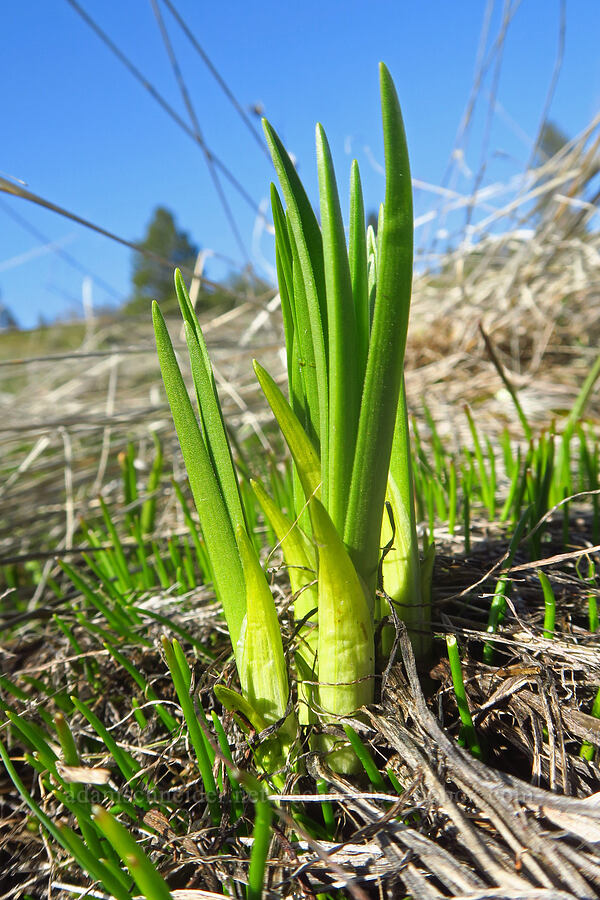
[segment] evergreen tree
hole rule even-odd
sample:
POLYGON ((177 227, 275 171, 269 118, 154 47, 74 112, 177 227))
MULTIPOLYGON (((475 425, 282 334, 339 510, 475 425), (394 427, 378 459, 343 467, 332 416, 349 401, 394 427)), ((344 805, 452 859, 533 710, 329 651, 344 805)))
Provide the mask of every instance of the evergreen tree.
POLYGON ((168 261, 166 265, 151 257, 136 252, 134 259, 132 280, 134 289, 132 297, 125 305, 125 313, 149 313, 151 300, 158 300, 166 310, 175 304, 175 295, 173 279, 173 271, 175 267, 193 270, 199 250, 197 246, 191 242, 188 232, 178 228, 174 215, 165 207, 160 206, 155 209, 144 238, 140 243, 143 248, 168 261))
POLYGON ((536 165, 541 165, 554 156, 568 143, 569 139, 568 135, 554 122, 550 120, 546 120, 542 128, 536 149, 536 154, 535 159, 536 165))
POLYGON ((19 329, 19 326, 17 320, 10 308, 2 302, 2 295, 0 290, 0 331, 19 329))

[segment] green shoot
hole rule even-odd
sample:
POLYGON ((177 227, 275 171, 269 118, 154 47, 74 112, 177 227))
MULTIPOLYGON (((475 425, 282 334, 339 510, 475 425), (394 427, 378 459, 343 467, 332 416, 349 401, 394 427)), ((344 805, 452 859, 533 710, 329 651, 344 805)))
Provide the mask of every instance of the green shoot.
POLYGON ((171 642, 163 636, 162 646, 173 681, 177 696, 183 712, 191 743, 194 749, 199 770, 203 783, 212 820, 215 825, 220 821, 220 810, 211 762, 207 749, 207 740, 198 721, 193 702, 189 692, 189 684, 190 674, 189 669, 182 668, 180 655, 175 652, 176 641, 171 642))
MULTIPOLYGON (((589 761, 593 761, 596 748, 594 744, 588 741, 584 741, 580 749, 580 757, 589 761)), ((591 715, 595 718, 600 719, 600 687, 597 692, 592 706, 591 715)))
POLYGON ((143 503, 140 516, 141 533, 144 535, 150 535, 154 529, 156 510, 156 493, 158 489, 163 466, 163 457, 161 444, 155 432, 153 435, 155 450, 155 456, 148 479, 146 490, 146 498, 143 503))
POLYGON ((253 796, 255 811, 253 835, 253 842, 248 877, 247 900, 262 900, 269 846, 271 834, 272 810, 270 803, 260 782, 246 775, 246 790, 251 789, 253 796))
POLYGON ((598 610, 596 583, 596 573, 594 561, 590 559, 588 566, 588 576, 587 580, 591 587, 588 597, 588 607, 589 629, 591 633, 596 633, 600 629, 598 610))
POLYGON ((482 759, 482 750, 473 723, 465 690, 461 664, 456 637, 452 635, 446 635, 447 649, 455 695, 461 722, 461 735, 470 751, 477 759, 482 759))
POLYGON ((105 643, 104 647, 116 661, 132 678, 147 700, 156 703, 156 710, 157 714, 167 729, 171 732, 176 731, 178 727, 178 722, 159 701, 158 697, 151 686, 144 677, 125 656, 110 644, 105 643))
MULTIPOLYGON (((321 803, 321 808, 324 824, 328 835, 331 836, 335 833, 335 819, 331 802, 327 800, 323 800, 321 803)), ((326 794, 329 788, 328 782, 323 779, 318 779, 316 783, 316 789, 319 794, 326 794)))
POLYGON ((116 875, 106 860, 102 860, 95 856, 81 839, 70 829, 66 826, 57 827, 36 802, 26 788, 18 774, 3 743, 0 740, 0 757, 9 776, 23 800, 31 810, 42 825, 58 844, 71 853, 79 866, 85 871, 89 872, 93 878, 100 882, 108 892, 119 900, 129 900, 130 894, 120 878, 116 875))
MULTIPOLYGON (((286 517, 260 487, 254 487, 265 515, 283 547, 287 565, 298 572, 316 570, 316 592, 309 592, 307 577, 291 576, 298 596, 294 611, 300 625, 297 670, 300 681, 317 682, 315 691, 299 688, 303 724, 315 712, 332 722, 372 702, 375 667, 374 629, 383 612, 374 597, 382 545, 391 542, 383 504, 388 500, 393 516, 393 546, 384 566, 384 588, 408 626, 417 656, 426 657, 430 644, 429 599, 419 559, 414 510, 414 490, 403 373, 412 281, 413 223, 409 160, 398 98, 389 71, 381 63, 380 80, 386 172, 385 203, 380 211, 377 240, 365 233, 359 172, 353 162, 351 181, 350 241, 347 245, 330 149, 322 126, 316 128, 321 228, 290 158, 271 125, 263 124, 287 210, 274 187, 271 191, 278 272, 288 363, 289 403, 266 371, 255 361, 255 371, 293 458, 293 506, 286 517), (307 621, 316 605, 318 621, 307 621)), ((255 512, 244 487, 244 509, 206 345, 180 273, 176 271, 175 284, 185 329, 198 412, 192 407, 161 312, 154 303, 153 316, 159 362, 201 526, 217 597, 222 604, 242 686, 242 696, 221 687, 218 694, 231 708, 257 723, 280 723, 280 752, 285 756, 295 739, 297 718, 288 712, 287 670, 275 607, 254 543, 255 512)), ((336 750, 329 761, 341 770, 357 767, 355 755, 336 750)), ((440 480, 433 501, 445 515, 446 494, 440 480)), ((184 558, 172 560, 180 580, 186 573, 184 558)), ((319 746, 332 752, 333 744, 325 737, 319 746)), ((117 555, 117 577, 126 575, 117 555)), ((387 637, 384 633, 381 650, 385 656, 387 637)))
POLYGON ((128 869, 138 889, 146 900, 172 900, 171 894, 166 883, 130 832, 109 812, 101 807, 95 807, 94 820, 128 869))
MULTIPOLYGON (((488 634, 495 634, 505 615, 506 607, 506 598, 510 592, 511 583, 506 576, 502 576, 497 582, 494 594, 490 608, 486 630, 488 634)), ((492 665, 494 654, 494 645, 493 641, 486 641, 483 648, 483 656, 484 662, 488 665, 492 665)))
POLYGON ((347 737, 367 776, 375 791, 385 792, 386 788, 385 783, 380 772, 375 764, 369 751, 353 728, 349 725, 345 724, 343 727, 347 737))
POLYGON ((544 572, 540 570, 538 575, 542 588, 544 599, 544 621, 543 632, 544 638, 551 640, 554 638, 556 603, 555 596, 550 581, 544 572))
POLYGON ((233 772, 233 760, 230 747, 222 724, 215 710, 211 710, 211 715, 221 752, 226 761, 230 764, 226 767, 228 779, 230 783, 232 791, 232 798, 231 821, 235 822, 242 816, 243 810, 242 795, 239 784, 233 772))

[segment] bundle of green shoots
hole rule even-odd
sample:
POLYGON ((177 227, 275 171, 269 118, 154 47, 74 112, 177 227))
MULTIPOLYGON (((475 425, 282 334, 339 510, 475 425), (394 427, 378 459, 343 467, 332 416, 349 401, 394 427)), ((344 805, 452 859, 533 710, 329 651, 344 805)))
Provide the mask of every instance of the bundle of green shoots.
MULTIPOLYGON (((223 607, 241 683, 241 695, 222 687, 217 696, 227 707, 243 715, 258 732, 277 724, 277 735, 260 744, 264 769, 288 756, 301 725, 319 720, 329 724, 373 701, 376 664, 389 650, 394 629, 376 627, 390 613, 389 600, 408 627, 417 655, 426 655, 430 638, 428 591, 423 581, 417 543, 403 368, 411 292, 413 253, 412 189, 404 128, 394 84, 385 65, 379 65, 387 188, 376 233, 366 228, 361 184, 356 160, 351 171, 349 241, 347 245, 330 150, 322 126, 316 128, 321 228, 289 156, 268 121, 263 125, 287 209, 272 185, 272 206, 276 238, 276 258, 287 353, 289 402, 257 361, 255 372, 291 453, 294 465, 294 510, 281 510, 258 483, 252 483, 256 496, 282 547, 293 592, 297 642, 294 655, 299 704, 297 714, 291 700, 288 671, 274 599, 247 530, 237 477, 205 342, 180 272, 174 281, 184 321, 199 416, 194 412, 158 304, 152 308, 160 366, 213 571, 215 592, 223 607)), ((316 744, 330 753, 330 763, 342 772, 354 767, 355 756, 327 735, 316 744)))

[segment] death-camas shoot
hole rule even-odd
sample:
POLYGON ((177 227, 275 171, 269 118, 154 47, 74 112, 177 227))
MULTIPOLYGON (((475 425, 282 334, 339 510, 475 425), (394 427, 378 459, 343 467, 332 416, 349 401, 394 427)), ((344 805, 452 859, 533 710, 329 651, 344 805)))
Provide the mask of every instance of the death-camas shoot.
MULTIPOLYGON (((218 699, 246 718, 257 731, 279 722, 278 735, 261 745, 263 767, 275 767, 292 748, 300 724, 332 722, 373 701, 377 660, 385 657, 390 645, 390 626, 382 628, 380 646, 374 646, 377 627, 392 602, 399 617, 407 623, 417 655, 426 655, 430 637, 427 580, 422 574, 417 545, 403 370, 411 291, 413 250, 412 190, 405 136, 397 95, 387 67, 379 65, 387 187, 376 233, 366 228, 358 163, 352 163, 348 245, 330 151, 323 128, 317 125, 316 140, 321 226, 284 145, 268 122, 262 123, 282 192, 271 186, 278 280, 285 335, 288 373, 287 399, 258 361, 254 369, 293 458, 293 509, 281 509, 260 483, 252 483, 258 502, 281 544, 290 576, 297 627, 293 674, 299 688, 297 710, 290 701, 290 680, 274 601, 246 524, 238 480, 205 343, 180 272, 174 279, 185 326, 197 407, 195 412, 182 378, 163 317, 155 302, 153 314, 159 361, 213 572, 215 592, 223 607, 238 670, 242 694, 221 687, 218 699)), ((329 762, 342 772, 353 768, 355 755, 327 733, 315 745, 330 752, 329 762)))

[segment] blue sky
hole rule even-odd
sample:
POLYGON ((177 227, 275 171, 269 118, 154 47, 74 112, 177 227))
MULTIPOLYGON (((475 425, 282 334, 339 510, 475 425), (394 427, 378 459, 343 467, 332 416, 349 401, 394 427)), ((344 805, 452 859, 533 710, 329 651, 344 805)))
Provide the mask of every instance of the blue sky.
MULTIPOLYGON (((483 144, 495 63, 483 81, 464 151, 464 168, 453 184, 466 192, 484 157, 488 161, 483 182, 506 181, 527 164, 557 57, 560 0, 437 0, 305 1, 299 4, 233 0, 226 4, 171 0, 245 111, 259 103, 295 157, 311 198, 318 199, 314 157, 314 122, 323 122, 334 155, 345 212, 350 161, 355 155, 361 166, 367 208, 376 208, 384 194, 377 63, 382 58, 393 73, 403 110, 414 178, 437 186, 442 182, 471 90, 485 12, 490 12, 487 54, 498 36, 504 10, 514 12, 505 37, 488 147, 483 144)), ((239 249, 215 191, 202 152, 112 54, 66 0, 15 0, 4 5, 0 60, 0 91, 3 125, 0 146, 0 175, 24 181, 28 190, 124 238, 139 241, 156 205, 168 205, 197 244, 216 253, 207 263, 207 276, 218 279, 248 260, 267 278, 273 257, 272 238, 257 225, 256 211, 224 180, 224 187, 246 251, 239 249)), ((48 211, 0 192, 0 300, 12 309, 22 326, 81 311, 82 274, 51 249, 58 247, 94 275, 93 300, 98 306, 127 297, 131 285, 132 251, 48 211), (37 237, 11 216, 11 211, 39 233, 37 237)), ((206 144, 239 181, 257 206, 265 203, 273 171, 266 156, 164 4, 157 0, 181 67, 206 144)), ((572 137, 583 129, 600 108, 600 4, 595 0, 567 0, 565 56, 549 115, 572 137)), ((186 121, 187 115, 149 0, 79 0, 83 8, 186 121)), ((417 216, 437 205, 436 195, 420 189, 414 194, 417 216)), ((425 239, 425 226, 416 236, 425 239)))

